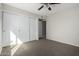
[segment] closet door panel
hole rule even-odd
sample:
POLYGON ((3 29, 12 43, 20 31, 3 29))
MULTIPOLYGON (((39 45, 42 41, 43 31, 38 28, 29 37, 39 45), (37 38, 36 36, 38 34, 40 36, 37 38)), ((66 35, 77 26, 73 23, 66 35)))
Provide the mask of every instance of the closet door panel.
POLYGON ((18 18, 16 17, 18 16, 10 13, 4 12, 3 17, 3 43, 5 47, 5 45, 16 44, 17 34, 18 21, 17 20, 18 18))
POLYGON ((29 41, 29 21, 27 16, 22 16, 22 14, 18 20, 19 23, 18 26, 19 24, 18 29, 18 36, 22 42, 26 42, 29 41))
POLYGON ((23 15, 18 15, 10 13, 4 12, 4 16, 3 25, 3 42, 4 46, 6 45, 10 45, 10 44, 12 45, 15 44, 13 45, 17 44, 29 41, 29 24, 28 17, 23 15))
POLYGON ((0 9, 0 46, 1 48, 2 38, 2 11, 0 9))
POLYGON ((17 15, 12 13, 4 12, 3 17, 3 41, 2 41, 4 46, 12 44, 16 44, 30 41, 35 40, 39 39, 38 38, 38 22, 36 18, 29 18, 28 16, 24 15, 17 15))
POLYGON ((38 27, 37 23, 37 19, 33 18, 30 18, 30 22, 29 20, 30 26, 30 40, 37 40, 37 31, 38 33, 37 29, 37 25, 38 27))

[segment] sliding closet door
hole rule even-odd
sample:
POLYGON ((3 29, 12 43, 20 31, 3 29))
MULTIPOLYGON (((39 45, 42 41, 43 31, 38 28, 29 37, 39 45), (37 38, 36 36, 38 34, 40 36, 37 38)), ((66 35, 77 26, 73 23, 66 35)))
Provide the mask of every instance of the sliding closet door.
POLYGON ((30 27, 30 40, 38 40, 38 20, 35 18, 30 18, 29 22, 30 24, 29 23, 30 27))
POLYGON ((4 46, 12 44, 16 44, 17 34, 18 30, 17 32, 18 22, 17 18, 18 20, 17 15, 12 14, 10 13, 4 12, 3 15, 3 46, 4 46))
POLYGON ((13 13, 5 12, 3 14, 3 46, 10 45, 11 44, 12 45, 16 45, 16 44, 30 41, 34 40, 38 40, 38 20, 35 18, 30 18, 26 15, 18 15, 13 13))
POLYGON ((14 45, 20 43, 26 42, 29 41, 29 24, 28 17, 26 16, 13 14, 4 12, 4 16, 3 25, 3 41, 4 45, 10 45, 8 44, 14 45))
POLYGON ((2 38, 2 11, 0 9, 0 46, 1 48, 2 38))
POLYGON ((17 33, 18 37, 17 42, 20 43, 21 42, 25 42, 29 41, 29 20, 27 16, 21 15, 20 14, 18 21, 19 22, 18 27, 18 35, 17 33))

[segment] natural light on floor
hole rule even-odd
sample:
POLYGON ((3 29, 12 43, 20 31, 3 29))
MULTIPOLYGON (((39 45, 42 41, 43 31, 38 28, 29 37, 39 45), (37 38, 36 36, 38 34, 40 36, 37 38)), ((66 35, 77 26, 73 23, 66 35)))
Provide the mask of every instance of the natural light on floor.
POLYGON ((13 47, 13 48, 11 49, 11 55, 13 55, 18 49, 21 45, 23 43, 19 38, 17 38, 17 36, 12 31, 10 31, 10 41, 12 42, 10 43, 11 47, 13 47), (17 45, 18 43, 19 45, 17 45), (14 47, 13 47, 14 46, 14 47))

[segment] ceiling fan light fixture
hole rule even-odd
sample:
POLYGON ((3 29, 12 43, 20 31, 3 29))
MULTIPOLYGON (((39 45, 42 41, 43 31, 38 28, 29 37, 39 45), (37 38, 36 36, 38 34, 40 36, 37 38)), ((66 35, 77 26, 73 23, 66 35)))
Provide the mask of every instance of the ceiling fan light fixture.
POLYGON ((51 11, 51 7, 47 7, 49 8, 47 9, 51 11))

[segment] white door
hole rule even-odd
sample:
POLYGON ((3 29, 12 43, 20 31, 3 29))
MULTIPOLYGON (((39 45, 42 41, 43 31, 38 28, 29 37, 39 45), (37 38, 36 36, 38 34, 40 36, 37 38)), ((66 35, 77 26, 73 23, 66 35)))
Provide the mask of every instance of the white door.
POLYGON ((0 46, 1 48, 2 36, 2 13, 0 9, 0 46))
POLYGON ((27 16, 20 15, 18 21, 19 22, 18 27, 18 28, 17 41, 18 43, 25 42, 29 41, 29 20, 27 16))
POLYGON ((38 20, 34 18, 30 18, 26 16, 22 15, 18 15, 11 13, 4 12, 3 21, 3 44, 4 46, 12 44, 11 45, 15 44, 14 45, 18 44, 16 43, 21 43, 34 40, 38 40, 38 20))
POLYGON ((17 34, 17 24, 18 26, 17 20, 17 16, 16 15, 4 12, 3 17, 3 44, 4 46, 12 44, 16 44, 17 34))
POLYGON ((37 19, 33 18, 30 18, 29 24, 30 22, 29 27, 30 25, 30 40, 37 40, 38 34, 38 24, 37 26, 38 22, 37 19))
POLYGON ((8 13, 4 13, 3 27, 3 41, 4 45, 10 45, 8 44, 14 45, 18 43, 21 43, 29 41, 29 24, 28 17, 27 16, 19 15, 8 13))

